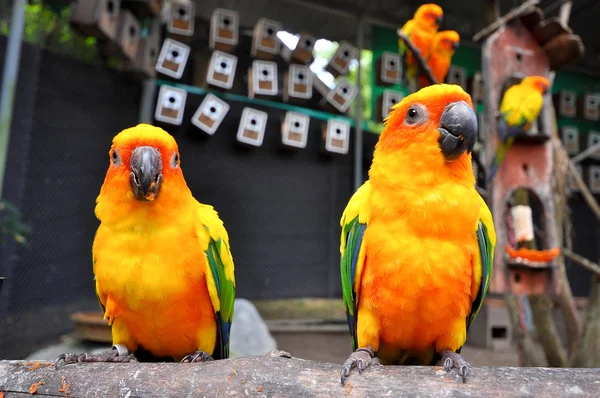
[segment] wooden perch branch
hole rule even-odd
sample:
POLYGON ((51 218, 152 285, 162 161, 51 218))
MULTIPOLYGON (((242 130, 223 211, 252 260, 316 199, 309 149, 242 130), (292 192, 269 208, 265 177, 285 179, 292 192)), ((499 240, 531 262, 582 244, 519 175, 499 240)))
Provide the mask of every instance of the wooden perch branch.
POLYGON ((564 256, 581 265, 592 272, 600 276, 600 266, 597 264, 590 261, 584 257, 577 254, 573 252, 569 249, 564 246, 561 250, 564 256))
POLYGON ((421 55, 419 50, 415 46, 407 35, 398 28, 397 34, 399 38, 403 40, 407 47, 412 51, 413 55, 417 60, 419 64, 420 68, 427 76, 432 85, 438 83, 433 74, 431 70, 421 55))
POLYGON ((90 396, 125 397, 170 397, 201 396, 314 397, 359 397, 414 396, 442 396, 563 396, 571 393, 586 396, 600 396, 600 386, 597 369, 480 367, 474 367, 466 383, 440 367, 418 366, 371 366, 360 375, 354 370, 343 387, 339 380, 340 364, 322 363, 294 358, 286 358, 268 354, 264 356, 237 358, 197 364, 163 363, 87 363, 67 365, 57 370, 48 362, 0 361, 0 390, 7 393, 7 398, 29 396, 31 387, 35 389, 35 395, 42 397, 90 396))
POLYGON ((481 30, 474 35, 472 39, 475 43, 476 42, 489 35, 495 31, 508 22, 522 14, 527 10, 532 7, 538 4, 541 0, 529 0, 509 12, 502 17, 498 19, 494 22, 481 30))

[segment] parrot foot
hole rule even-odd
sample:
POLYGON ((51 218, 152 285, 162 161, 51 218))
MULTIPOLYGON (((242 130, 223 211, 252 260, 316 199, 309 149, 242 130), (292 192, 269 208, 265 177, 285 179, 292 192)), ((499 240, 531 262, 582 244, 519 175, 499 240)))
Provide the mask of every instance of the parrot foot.
POLYGON ((79 354, 73 353, 60 354, 54 361, 55 369, 59 369, 59 364, 62 360, 65 365, 74 363, 93 362, 114 362, 127 363, 136 358, 128 352, 128 349, 123 345, 117 344, 112 347, 111 350, 102 352, 98 354, 84 353, 79 354))
POLYGON ((441 358, 436 365, 443 366, 447 372, 455 369, 460 376, 462 376, 463 382, 464 384, 469 374, 470 363, 461 355, 457 353, 448 350, 444 350, 440 352, 441 358))
POLYGON ((344 385, 345 379, 349 375, 352 368, 357 367, 360 375, 370 364, 380 364, 379 359, 375 355, 372 349, 368 348, 359 348, 352 353, 342 366, 341 372, 340 374, 341 384, 344 385))
POLYGON ((199 350, 194 353, 194 354, 187 355, 179 362, 184 363, 194 363, 212 361, 214 360, 210 355, 203 351, 199 350))

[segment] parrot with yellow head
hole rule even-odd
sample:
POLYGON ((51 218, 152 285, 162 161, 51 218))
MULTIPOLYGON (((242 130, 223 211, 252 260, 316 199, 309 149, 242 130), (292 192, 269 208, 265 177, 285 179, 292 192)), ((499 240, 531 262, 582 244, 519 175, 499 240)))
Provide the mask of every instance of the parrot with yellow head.
POLYGON ((447 371, 454 369, 466 381, 470 365, 459 353, 466 340, 468 329, 478 314, 489 287, 496 237, 491 212, 476 190, 471 157, 477 134, 477 118, 469 95, 458 85, 435 84, 406 97, 393 108, 377 143, 368 179, 352 196, 341 218, 341 277, 343 298, 354 351, 341 367, 341 384, 356 366, 361 373, 369 364, 444 365, 447 371))
POLYGON ((92 257, 96 294, 112 332, 113 349, 99 354, 61 354, 55 361, 56 368, 62 359, 65 364, 79 362, 129 362, 133 357, 139 361, 171 361, 194 362, 228 358, 230 330, 233 315, 235 292, 234 262, 231 255, 228 235, 223 223, 212 206, 199 203, 193 196, 184 179, 178 146, 174 138, 162 129, 145 123, 124 130, 115 136, 109 152, 109 166, 96 203, 95 213, 100 222, 92 247, 92 257))
MULTIPOLYGON (((443 21, 443 11, 441 7, 433 3, 428 3, 420 6, 416 11, 413 17, 403 25, 400 31, 407 35, 412 43, 418 49, 423 60, 426 60, 435 34, 443 21)), ((400 55, 404 58, 404 73, 411 86, 415 88, 417 81, 417 76, 419 69, 419 64, 412 52, 406 45, 400 37, 398 41, 400 55)))
POLYGON ((550 83, 545 77, 539 76, 529 76, 524 78, 521 82, 508 88, 504 94, 500 106, 499 113, 497 137, 498 137, 498 143, 494 157, 490 165, 487 179, 489 184, 493 180, 501 164, 512 146, 517 135, 526 133, 531 128, 531 124, 537 119, 541 111, 543 104, 543 96, 549 88, 550 83))

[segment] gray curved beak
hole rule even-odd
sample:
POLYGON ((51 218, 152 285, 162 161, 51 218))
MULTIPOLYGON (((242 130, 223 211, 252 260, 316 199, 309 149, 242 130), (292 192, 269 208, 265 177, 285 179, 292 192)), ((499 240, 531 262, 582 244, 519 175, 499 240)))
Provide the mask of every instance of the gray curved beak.
POLYGON ((438 129, 441 134, 438 141, 443 155, 447 161, 451 161, 455 160, 465 152, 469 153, 472 151, 476 141, 478 129, 477 118, 475 111, 464 101, 459 101, 447 105, 443 112, 438 129))
POLYGON ((130 161, 130 185, 132 192, 137 200, 147 202, 155 200, 159 195, 162 182, 162 162, 160 152, 155 148, 148 146, 142 146, 136 148, 132 153, 130 161))

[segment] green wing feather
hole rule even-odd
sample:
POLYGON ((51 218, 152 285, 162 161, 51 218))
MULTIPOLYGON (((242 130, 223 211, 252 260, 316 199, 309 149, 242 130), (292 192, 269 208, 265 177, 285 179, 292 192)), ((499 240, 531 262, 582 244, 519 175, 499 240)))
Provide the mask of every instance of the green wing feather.
POLYGON ((493 268, 493 262, 496 240, 496 236, 492 217, 489 209, 481 197, 480 198, 481 217, 478 223, 476 231, 476 235, 479 247, 479 259, 476 260, 474 266, 481 266, 481 284, 477 295, 472 304, 471 311, 467 321, 467 329, 471 326, 478 314, 481 308, 488 291, 493 268))
MULTIPOLYGON (((215 313, 217 321, 217 339, 215 349, 212 355, 214 359, 224 359, 229 357, 230 335, 231 324, 233 319, 235 295, 235 280, 228 276, 226 269, 227 265, 233 267, 230 250, 226 242, 221 238, 215 239, 211 236, 206 253, 209 266, 216 286, 220 304, 220 308, 215 313), (223 259, 222 255, 230 257, 223 259)), ((206 226, 206 230, 210 232, 206 226)))

